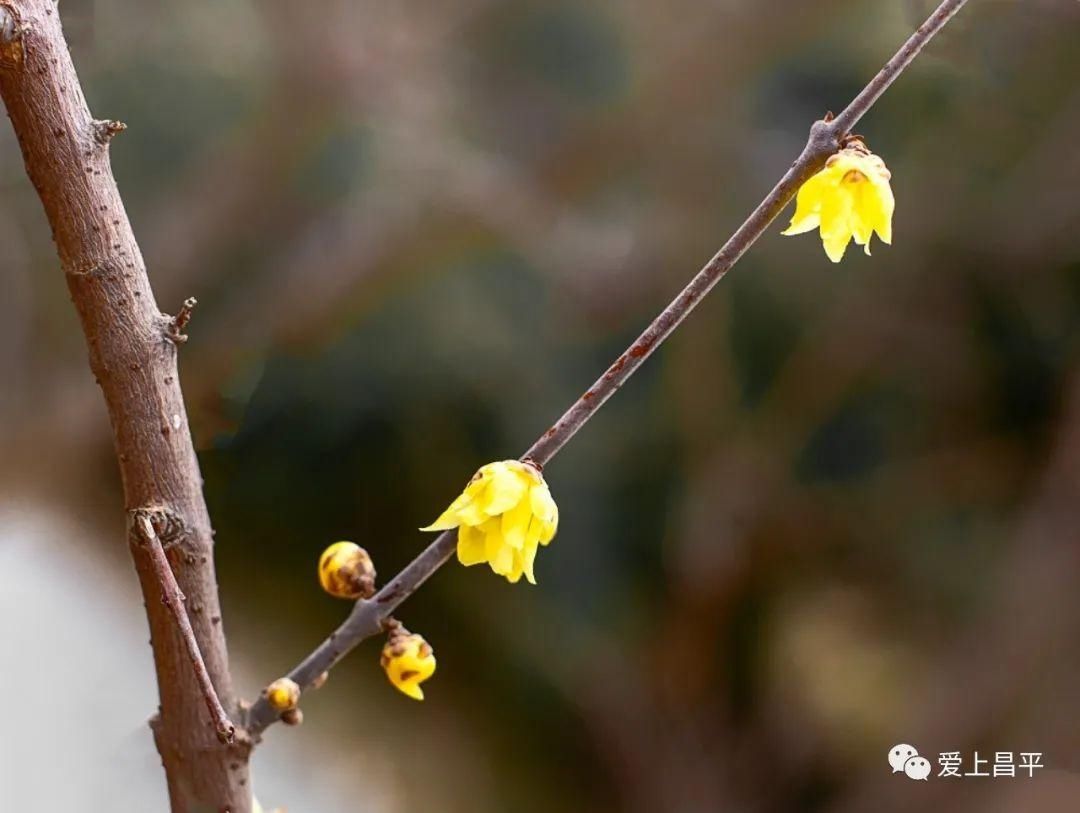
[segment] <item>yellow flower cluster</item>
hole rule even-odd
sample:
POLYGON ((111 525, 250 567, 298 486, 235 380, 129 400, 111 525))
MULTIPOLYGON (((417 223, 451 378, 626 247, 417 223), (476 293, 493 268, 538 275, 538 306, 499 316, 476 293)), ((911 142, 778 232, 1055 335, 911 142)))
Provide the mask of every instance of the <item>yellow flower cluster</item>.
POLYGON ((381 654, 381 664, 392 684, 407 696, 419 701, 424 700, 424 694, 420 685, 434 674, 436 667, 436 662, 432 648, 421 635, 410 633, 399 625, 391 629, 390 634, 381 654))
POLYGON ((488 464, 481 468, 462 493, 435 522, 420 530, 439 531, 458 528, 457 556, 466 567, 487 561, 492 571, 515 583, 524 575, 528 582, 535 584, 534 563, 539 545, 547 545, 557 532, 558 509, 540 472, 535 466, 515 460, 507 460, 488 464))
POLYGON ((864 247, 866 254, 870 254, 870 240, 874 231, 885 244, 892 244, 892 218, 895 202, 889 181, 891 174, 880 157, 871 153, 861 141, 851 140, 842 150, 829 158, 824 169, 809 179, 798 191, 795 213, 784 235, 797 235, 819 228, 825 251, 832 262, 840 262, 851 239, 864 247))

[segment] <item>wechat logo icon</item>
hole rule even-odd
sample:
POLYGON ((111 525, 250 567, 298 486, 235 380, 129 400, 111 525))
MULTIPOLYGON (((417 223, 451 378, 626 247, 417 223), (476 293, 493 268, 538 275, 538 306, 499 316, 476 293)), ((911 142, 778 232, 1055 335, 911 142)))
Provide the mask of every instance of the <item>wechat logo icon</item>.
POLYGON ((904 773, 909 779, 926 781, 931 771, 930 761, 918 755, 917 749, 910 745, 904 744, 897 744, 889 751, 888 758, 889 763, 894 773, 904 773))

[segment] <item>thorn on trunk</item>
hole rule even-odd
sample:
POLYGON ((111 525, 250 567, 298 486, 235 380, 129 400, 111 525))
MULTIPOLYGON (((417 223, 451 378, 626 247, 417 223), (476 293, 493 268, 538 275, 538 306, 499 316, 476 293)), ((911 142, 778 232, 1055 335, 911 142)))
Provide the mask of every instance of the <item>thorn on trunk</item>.
POLYGON ((96 141, 102 145, 108 145, 114 136, 127 129, 126 123, 120 121, 110 120, 94 120, 93 125, 94 136, 96 141))
POLYGON ((175 343, 180 344, 186 342, 189 338, 183 332, 192 317, 193 311, 197 304, 197 300, 193 297, 190 297, 184 301, 180 310, 175 317, 170 320, 166 330, 167 337, 175 343))

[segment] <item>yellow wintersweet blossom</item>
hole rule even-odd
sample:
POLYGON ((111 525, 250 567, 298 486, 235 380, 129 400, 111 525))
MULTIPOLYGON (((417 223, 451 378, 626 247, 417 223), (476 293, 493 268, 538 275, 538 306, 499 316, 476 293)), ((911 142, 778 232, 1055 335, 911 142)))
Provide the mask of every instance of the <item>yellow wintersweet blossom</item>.
POLYGON ((851 239, 864 247, 866 254, 870 255, 870 240, 874 231, 885 244, 892 244, 892 219, 895 203, 889 181, 891 174, 880 157, 871 153, 860 140, 851 140, 843 149, 829 158, 824 169, 805 182, 798 192, 795 213, 784 235, 796 235, 819 228, 825 252, 833 262, 840 262, 851 239))
POLYGON ((425 698, 420 685, 434 674, 436 667, 436 662, 432 648, 421 635, 410 633, 399 625, 391 629, 390 634, 381 654, 381 664, 392 684, 407 696, 419 701, 425 698))
POLYGON ((489 463, 481 468, 462 493, 436 521, 422 530, 439 531, 458 528, 457 559, 466 567, 487 561, 494 573, 505 576, 511 583, 517 583, 523 574, 530 583, 535 584, 534 563, 539 545, 547 545, 555 535, 558 522, 558 509, 540 472, 535 466, 515 460, 489 463))

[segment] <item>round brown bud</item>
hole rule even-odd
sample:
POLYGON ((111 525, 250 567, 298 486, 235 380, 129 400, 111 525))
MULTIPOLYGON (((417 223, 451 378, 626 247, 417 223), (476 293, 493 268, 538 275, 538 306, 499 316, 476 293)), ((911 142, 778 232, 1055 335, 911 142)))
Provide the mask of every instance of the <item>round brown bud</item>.
POLYGON ((320 584, 327 593, 336 597, 353 600, 370 597, 374 594, 376 573, 372 560, 365 550, 352 542, 340 541, 329 546, 321 555, 318 570, 320 584))

